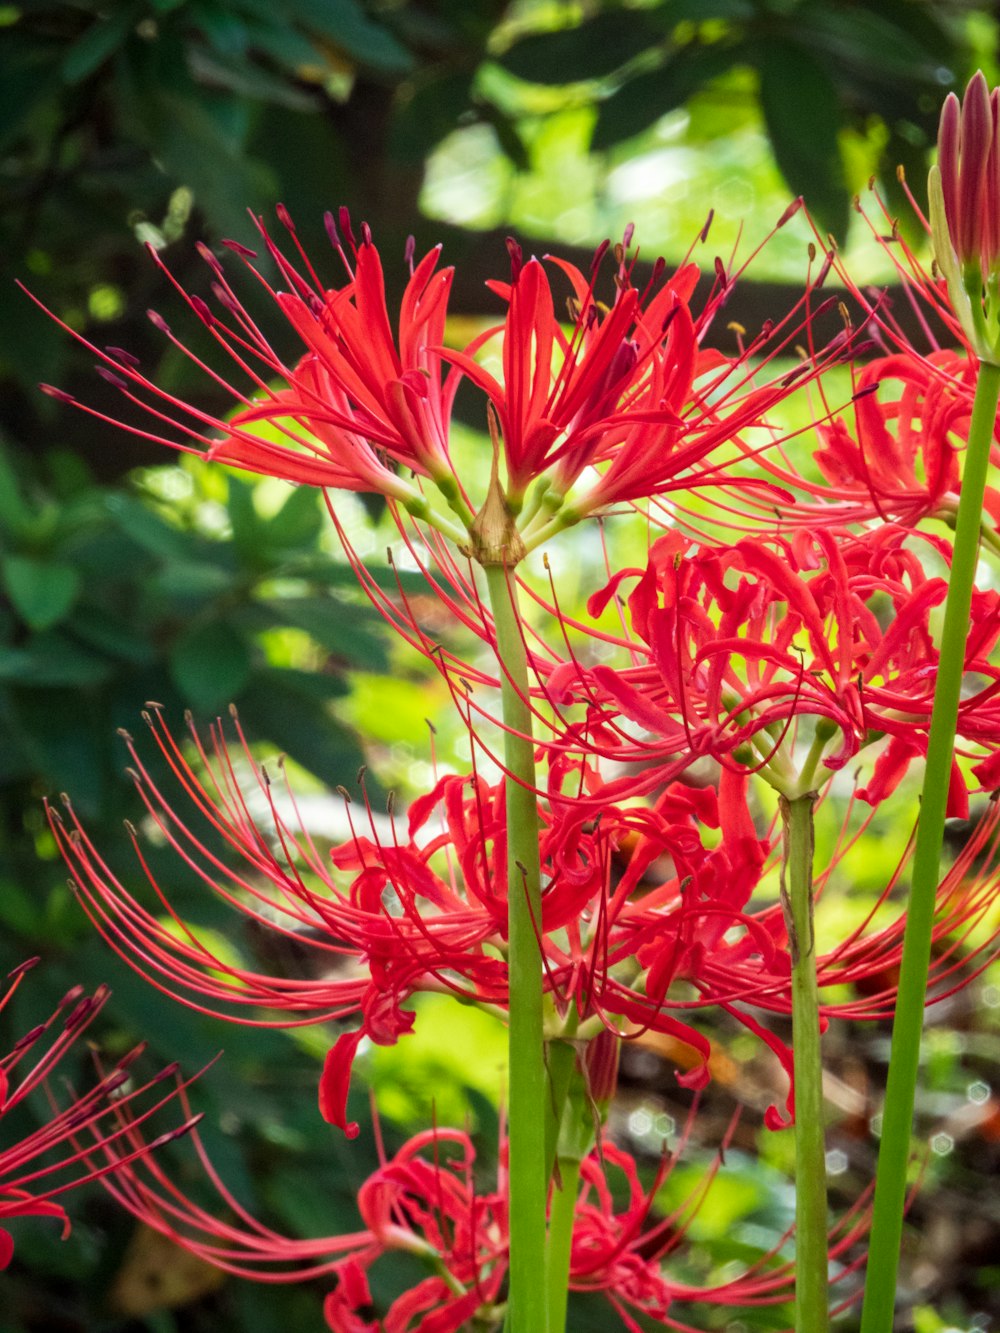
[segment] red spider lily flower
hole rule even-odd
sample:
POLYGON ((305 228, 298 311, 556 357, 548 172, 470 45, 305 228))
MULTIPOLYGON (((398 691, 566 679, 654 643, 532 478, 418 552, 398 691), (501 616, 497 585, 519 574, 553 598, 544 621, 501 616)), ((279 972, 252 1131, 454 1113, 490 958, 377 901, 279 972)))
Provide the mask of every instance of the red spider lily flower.
MULTIPOLYGON (((596 283, 607 245, 597 250, 589 279, 563 260, 551 260, 572 283, 570 333, 564 332, 544 265, 534 258, 525 262, 519 247, 511 241, 512 281, 488 284, 508 302, 503 331, 503 379, 498 381, 468 350, 444 353, 487 395, 498 415, 507 474, 506 497, 517 512, 532 480, 545 478, 537 499, 529 502, 529 517, 539 523, 559 510, 567 493, 590 467, 598 470, 588 489, 570 499, 562 524, 615 504, 679 489, 719 484, 748 486, 772 502, 781 494, 757 478, 734 476, 731 458, 714 465, 709 458, 721 443, 737 443, 742 433, 765 422, 767 413, 797 385, 846 355, 846 340, 840 337, 800 372, 757 387, 750 358, 788 353, 811 320, 809 293, 778 326, 770 326, 736 359, 701 347, 711 320, 724 303, 735 279, 717 262, 717 285, 703 312, 695 319, 689 307, 700 271, 688 263, 660 285, 664 266, 659 260, 645 293, 635 289, 624 246, 614 247, 617 264, 613 302, 608 308, 596 296, 596 283)), ((779 227, 797 212, 797 204, 787 211, 779 227)))
MULTIPOLYGON (((203 827, 189 827, 128 740, 136 785, 158 835, 210 889, 243 914, 254 930, 287 939, 316 962, 313 976, 275 976, 246 965, 180 920, 155 877, 135 830, 134 847, 157 902, 151 911, 114 876, 67 805, 66 821, 52 810, 52 826, 87 914, 110 946, 152 984, 193 1008, 237 1022, 265 1026, 294 1026, 359 1017, 360 1027, 340 1037, 327 1057, 319 1095, 324 1116, 351 1135, 358 1131, 345 1118, 350 1065, 362 1038, 389 1045, 412 1027, 413 1015, 402 1006, 417 991, 432 989, 504 1009, 507 1003, 506 938, 506 834, 504 790, 479 778, 447 777, 410 809, 406 836, 380 834, 375 823, 326 856, 302 824, 290 792, 291 815, 283 814, 269 777, 245 755, 253 781, 242 791, 221 734, 213 728, 211 756, 191 729, 201 760, 199 774, 156 712, 146 716, 162 754, 203 827)), ((703 855, 691 823, 691 808, 673 794, 652 811, 608 809, 596 826, 567 799, 542 808, 541 854, 547 882, 540 925, 549 959, 549 986, 565 1005, 575 998, 587 1006, 592 975, 603 965, 606 920, 603 907, 612 850, 624 837, 639 835, 642 844, 633 856, 636 870, 668 846, 680 866, 703 855)), ((707 1039, 664 1013, 653 1014, 659 1027, 688 1042, 707 1059, 707 1039)), ((626 887, 617 894, 614 911, 625 907, 626 887)), ((726 866, 746 856, 742 842, 726 866)))
MULTIPOLYGON (((822 443, 813 455, 824 479, 818 483, 762 454, 761 467, 780 484, 822 500, 817 506, 802 502, 781 509, 782 520, 806 526, 865 523, 875 518, 914 526, 927 516, 954 523, 960 484, 960 459, 969 425, 977 372, 975 360, 963 351, 934 350, 925 356, 901 352, 874 360, 856 370, 852 425, 840 415, 815 427, 822 443)), ((1000 523, 1000 492, 988 486, 984 504, 994 523, 1000 523)))
MULTIPOLYGON (((506 1143, 501 1143, 496 1180, 480 1180, 475 1150, 468 1133, 440 1128, 411 1138, 363 1183, 357 1194, 362 1229, 345 1235, 301 1240, 281 1236, 249 1213, 229 1191, 213 1167, 196 1132, 191 1137, 203 1169, 218 1194, 226 1220, 193 1203, 153 1159, 135 1158, 108 1177, 107 1188, 134 1216, 208 1262, 234 1275, 265 1282, 297 1282, 333 1275, 338 1283, 324 1304, 331 1333, 456 1333, 473 1321, 487 1329, 498 1328, 504 1319, 509 1239, 506 1198, 506 1143), (428 1276, 377 1310, 379 1276, 403 1253, 427 1264, 428 1276)), ((583 1161, 569 1268, 569 1289, 602 1295, 632 1333, 652 1318, 682 1333, 694 1331, 669 1313, 678 1299, 733 1307, 789 1301, 794 1283, 794 1266, 778 1257, 788 1235, 732 1282, 702 1288, 673 1279, 669 1264, 683 1252, 687 1231, 721 1165, 721 1154, 709 1165, 690 1196, 668 1217, 657 1215, 654 1198, 686 1147, 693 1111, 674 1154, 661 1162, 645 1185, 631 1156, 607 1139, 583 1161)), ((867 1224, 863 1202, 830 1233, 830 1256, 841 1280, 863 1262, 857 1247, 867 1224)), ((129 1143, 135 1149, 142 1141, 137 1132, 129 1143)))
MULTIPOLYGON (((53 815, 53 826, 85 910, 112 949, 153 984, 198 1011, 248 1025, 287 1026, 355 1019, 326 1056, 319 1088, 320 1113, 351 1138, 359 1129, 346 1115, 352 1064, 363 1040, 391 1045, 414 1024, 406 1001, 420 991, 450 993, 500 1012, 507 1007, 504 784, 449 774, 409 810, 405 831, 374 823, 327 854, 301 822, 293 796, 282 799, 260 768, 242 790, 220 733, 213 731, 213 756, 203 750, 198 774, 157 713, 149 718, 154 735, 201 824, 188 826, 130 744, 137 785, 157 834, 213 892, 244 916, 248 943, 287 940, 308 960, 303 975, 287 976, 244 963, 240 941, 229 935, 226 951, 178 918, 135 834, 135 847, 157 903, 153 911, 116 879, 69 811, 69 826, 53 815)), ((615 805, 592 773, 584 801, 562 789, 580 785, 572 763, 554 775, 552 790, 539 804, 544 888, 539 926, 546 988, 559 1014, 573 1006, 589 1033, 605 1026, 628 1038, 654 1029, 689 1047, 691 1055, 680 1081, 698 1087, 709 1078, 710 1042, 690 1020, 697 1011, 719 1006, 767 1044, 791 1073, 790 1051, 754 1014, 790 1012, 790 960, 782 913, 768 887, 776 840, 758 836, 747 808, 745 772, 724 768, 717 790, 672 782, 648 805, 615 805)), ((898 943, 894 928, 872 937, 860 933, 820 960, 820 985, 831 986, 860 979, 869 965, 882 974, 898 943)), ((952 877, 942 888, 939 933, 955 933, 982 916, 989 891, 960 892, 952 877)), ((949 978, 956 978, 960 960, 951 952, 949 978)))
MULTIPOLYGON (((58 1198, 67 1192, 98 1179, 132 1160, 134 1153, 123 1149, 120 1116, 128 1110, 135 1126, 148 1122, 174 1096, 173 1090, 161 1095, 159 1084, 174 1072, 173 1065, 142 1086, 135 1086, 130 1069, 144 1048, 137 1047, 104 1073, 88 1092, 74 1096, 64 1107, 57 1104, 50 1093, 50 1118, 18 1142, 0 1148, 0 1222, 26 1216, 51 1217, 62 1223, 62 1237, 69 1235, 70 1219, 58 1198), (80 1135, 88 1136, 114 1157, 113 1163, 95 1167, 77 1142, 80 1135), (138 1114, 134 1108, 145 1101, 148 1105, 138 1114)), ((67 993, 47 1020, 23 1035, 0 1060, 0 1123, 38 1087, 47 1087, 47 1078, 100 1012, 111 992, 102 987, 89 997, 78 985, 67 993)), ((185 1123, 134 1150, 144 1154, 189 1130, 200 1117, 189 1117, 185 1123)), ((38 960, 33 958, 8 976, 9 986, 0 998, 0 1011, 5 1007, 25 974, 38 960)), ((0 1227, 0 1272, 8 1267, 14 1254, 14 1239, 6 1227, 0 1227)))
MULTIPOLYGON (((571 662, 549 675, 549 687, 561 697, 588 700, 595 725, 603 728, 605 755, 616 751, 611 729, 617 728, 619 759, 663 761, 610 787, 605 796, 650 789, 680 774, 700 754, 729 763, 735 759, 761 770, 779 789, 796 778, 789 760, 795 725, 810 716, 841 744, 822 761, 828 770, 840 768, 864 746, 886 733, 897 741, 891 760, 896 767, 903 752, 914 758, 926 742, 937 653, 927 618, 945 596, 946 580, 928 575, 916 546, 947 562, 951 551, 947 543, 890 523, 857 536, 822 529, 793 538, 745 539, 731 547, 695 543, 677 532, 658 539, 629 599, 635 665, 616 670, 602 663, 585 669, 571 662), (621 715, 634 725, 628 733, 614 720, 621 715)), ((987 683, 963 702, 958 735, 994 750, 998 671, 988 658, 1000 634, 1000 598, 989 590, 976 592, 965 669, 987 683)), ((597 616, 625 580, 641 572, 623 569, 589 605, 597 616)), ((964 788, 957 771, 952 814, 963 814, 964 788)))
MULTIPOLYGON (((239 300, 218 258, 203 245, 200 251, 214 273, 213 293, 220 309, 214 314, 200 297, 186 295, 153 249, 149 251, 218 345, 231 357, 242 377, 240 385, 230 385, 189 350, 155 311, 149 317, 170 341, 230 392, 239 412, 224 421, 178 399, 145 376, 134 356, 115 348, 104 351, 85 342, 98 359, 98 371, 159 423, 154 431, 117 421, 124 429, 183 451, 203 453, 242 468, 291 481, 346 490, 380 492, 402 503, 423 507, 418 490, 396 472, 400 466, 453 488, 448 450, 448 420, 458 373, 442 383, 440 359, 452 269, 435 272, 439 249, 429 252, 411 271, 394 333, 387 308, 381 260, 366 225, 357 243, 345 209, 340 218, 350 257, 329 214, 327 228, 349 275, 343 287, 325 288, 301 250, 287 211, 278 212, 303 257, 305 275, 281 251, 258 219, 257 225, 264 245, 288 289, 275 292, 254 264, 255 253, 235 242, 225 242, 266 289, 307 350, 295 365, 285 365, 239 300), (175 435, 159 434, 162 425, 175 430, 175 435)), ((61 390, 42 386, 46 392, 67 401, 61 390)))
MULTIPOLYGON (((206 331, 239 368, 239 383, 232 385, 187 348, 155 311, 152 321, 176 347, 231 393, 238 412, 224 421, 156 386, 127 351, 88 346, 98 359, 98 372, 155 420, 154 429, 120 423, 146 438, 291 482, 382 493, 460 541, 473 521, 467 482, 454 473, 448 442, 452 403, 463 377, 483 389, 499 416, 506 469, 505 502, 519 515, 529 483, 540 478, 540 488, 521 517, 529 547, 543 540, 557 510, 560 527, 615 504, 679 489, 708 486, 738 486, 772 504, 787 494, 759 475, 736 476, 733 465, 756 450, 743 440, 790 391, 850 354, 850 336, 840 334, 812 358, 760 385, 754 362, 794 353, 799 342, 810 342, 814 288, 778 324, 770 324, 734 358, 701 348, 711 319, 724 304, 737 276, 717 260, 715 289, 699 317, 689 311, 698 271, 689 263, 661 284, 664 265, 659 261, 645 293, 632 286, 632 265, 619 245, 611 307, 598 300, 595 285, 607 245, 599 247, 589 281, 574 266, 554 260, 571 285, 569 334, 557 317, 548 275, 539 260, 524 261, 512 242, 512 282, 489 284, 508 301, 506 321, 460 350, 447 350, 443 340, 452 270, 436 271, 437 249, 412 268, 395 331, 388 312, 380 257, 366 226, 356 242, 345 210, 339 216, 347 248, 329 217, 330 236, 348 271, 346 284, 328 288, 319 280, 286 213, 278 212, 299 253, 294 261, 283 254, 258 219, 259 234, 287 289, 272 291, 246 247, 226 241, 266 289, 305 346, 301 360, 286 366, 236 295, 218 259, 204 247, 218 309, 176 287, 206 331), (463 528, 431 510, 419 489, 400 469, 430 480, 461 518, 463 528), (503 333, 503 384, 476 360, 486 343, 503 333), (587 473, 586 490, 563 507, 567 492, 587 473)), ((73 402, 62 390, 43 385, 45 393, 73 402)), ((798 211, 798 200, 778 223, 779 228, 798 211)))

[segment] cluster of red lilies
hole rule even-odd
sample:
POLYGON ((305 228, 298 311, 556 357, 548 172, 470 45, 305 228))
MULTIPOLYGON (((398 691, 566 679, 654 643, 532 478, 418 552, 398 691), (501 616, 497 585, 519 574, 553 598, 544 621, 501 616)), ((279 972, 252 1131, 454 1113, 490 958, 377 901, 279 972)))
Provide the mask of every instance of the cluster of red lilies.
MULTIPOLYGON (((598 250, 590 272, 510 251, 510 281, 495 282, 499 321, 461 350, 447 345, 450 275, 435 250, 414 264, 398 311, 389 312, 380 256, 366 227, 356 236, 344 211, 327 229, 347 275, 338 287, 319 279, 283 210, 284 248, 259 224, 266 264, 240 244, 226 242, 302 340, 300 360, 283 363, 216 255, 206 250, 217 305, 189 295, 186 304, 233 364, 235 413, 222 421, 170 396, 121 349, 95 350, 101 373, 153 419, 128 418, 125 428, 269 476, 325 488, 336 521, 336 490, 381 492, 457 637, 441 645, 420 600, 386 595, 347 551, 388 622, 444 676, 469 739, 469 771, 448 773, 388 821, 372 812, 363 789, 348 806, 352 835, 331 849, 300 819, 293 792, 219 723, 178 737, 154 705, 145 717, 170 787, 126 738, 147 829, 134 831, 136 882, 121 883, 67 805, 51 819, 85 912, 116 954, 177 1001, 229 1021, 270 1026, 342 1022, 319 1081, 323 1117, 353 1137, 347 1107, 352 1063, 362 1043, 406 1040, 419 992, 449 993, 503 1015, 511 1001, 507 946, 513 865, 508 795, 516 783, 537 808, 541 904, 534 920, 547 1020, 556 1036, 571 1035, 589 1097, 587 1045, 659 1031, 690 1050, 680 1080, 703 1087, 712 1049, 697 1016, 723 1010, 772 1049, 790 1076, 786 1105, 768 1110, 772 1126, 795 1117, 792 1051, 783 1035, 798 947, 784 904, 779 802, 810 797, 839 830, 831 863, 816 868, 816 890, 834 892, 847 850, 878 823, 927 748, 963 452, 978 362, 943 281, 925 272, 898 238, 888 245, 928 333, 922 349, 905 340, 881 299, 855 290, 832 252, 794 310, 727 354, 705 343, 737 274, 720 261, 707 306, 691 310, 698 270, 689 262, 638 287, 628 243, 598 250), (293 938, 316 964, 292 979, 225 956, 179 917, 143 854, 148 830, 255 927, 293 938), (561 532, 600 517, 606 573, 583 613, 568 615, 557 598, 561 532), (494 450, 471 467, 450 446, 451 406, 463 380, 483 393, 494 450), (478 566, 502 567, 527 668, 527 686, 516 680, 478 566), (515 729, 494 701, 502 684, 515 689, 531 723, 532 773, 513 771, 500 739, 515 729), (812 330, 831 273, 848 285, 857 306, 843 332, 817 348, 812 330), (619 535, 637 521, 648 535, 644 561, 617 557, 619 535), (532 553, 549 542, 543 575, 532 553)), ((325 1312, 333 1333, 439 1333, 503 1320, 508 1256, 506 1148, 496 1182, 481 1182, 467 1134, 443 1128, 411 1140, 361 1188, 359 1233, 304 1242, 279 1236, 242 1210, 206 1162, 222 1198, 219 1217, 194 1206, 148 1154, 142 1115, 109 1094, 118 1069, 98 1083, 110 1132, 85 1097, 51 1132, 134 1213, 227 1270, 275 1281, 335 1273, 325 1312), (426 1258, 429 1277, 380 1315, 371 1315, 370 1268, 397 1250, 426 1258)), ((973 598, 948 802, 951 816, 976 816, 971 839, 939 881, 930 995, 937 1000, 969 981, 994 955, 997 807, 987 798, 1000 770, 1000 599, 987 572, 973 598)), ((787 1299, 794 1272, 774 1255, 728 1286, 697 1293, 670 1279, 669 1256, 684 1240, 684 1219, 656 1217, 652 1202, 670 1162, 645 1186, 632 1159, 600 1132, 582 1155, 567 1285, 603 1292, 627 1328, 642 1314, 664 1321, 678 1298, 742 1304, 787 1299)), ((906 880, 913 812, 909 806, 895 870, 864 923, 816 946, 821 1021, 889 1016, 905 918, 896 890, 906 880)), ((0 1214, 55 1209, 17 1170, 26 1148, 0 1153, 0 1214)), ((1000 555, 1000 496, 988 491, 983 524, 983 565, 1000 555)), ((856 1258, 861 1212, 831 1233, 831 1251, 849 1268, 856 1258)), ((37 1065, 36 1083, 91 1014, 94 1002, 37 1065)), ((156 313, 152 320, 183 351, 183 343, 156 313)), ((33 1034, 0 1067, 21 1060, 33 1034)))

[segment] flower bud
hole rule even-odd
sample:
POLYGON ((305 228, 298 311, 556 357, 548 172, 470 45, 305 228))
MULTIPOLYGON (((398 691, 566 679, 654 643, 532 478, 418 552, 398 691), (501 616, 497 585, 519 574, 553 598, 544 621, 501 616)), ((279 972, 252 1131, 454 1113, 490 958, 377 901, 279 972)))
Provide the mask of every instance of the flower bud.
POLYGON ((998 327, 997 280, 1000 275, 1000 89, 990 91, 981 70, 971 79, 961 103, 953 93, 948 95, 941 112, 938 142, 938 164, 931 169, 928 184, 932 241, 938 266, 945 279, 954 311, 979 359, 996 363, 1000 360, 1000 331, 998 327))

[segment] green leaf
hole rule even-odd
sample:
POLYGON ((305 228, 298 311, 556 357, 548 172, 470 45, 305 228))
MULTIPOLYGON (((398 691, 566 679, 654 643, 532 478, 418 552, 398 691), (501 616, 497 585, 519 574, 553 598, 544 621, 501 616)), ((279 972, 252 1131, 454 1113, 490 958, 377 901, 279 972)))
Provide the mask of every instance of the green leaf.
POLYGON ((645 53, 663 35, 650 30, 636 12, 606 11, 574 27, 545 32, 536 32, 518 41, 499 57, 499 63, 517 77, 528 82, 556 86, 606 77, 639 55, 645 53))
MULTIPOLYGON (((172 562, 161 569, 151 581, 150 586, 158 594, 180 602, 187 601, 202 602, 213 599, 230 591, 233 586, 233 572, 222 565, 208 560, 200 561, 189 558, 172 562)), ((221 554, 226 554, 226 548, 221 548, 221 554)))
POLYGON ((98 19, 87 30, 70 48, 63 61, 62 68, 63 77, 67 83, 74 84, 82 81, 94 72, 111 57, 126 40, 141 11, 139 6, 128 4, 116 10, 112 9, 110 17, 98 19))
POLYGON ((239 699, 239 715, 243 727, 253 739, 271 742, 296 762, 331 786, 343 784, 353 789, 358 769, 363 762, 363 755, 355 736, 322 705, 305 699, 296 682, 285 682, 270 672, 265 678, 252 680, 239 699))
POLYGON ((668 0, 649 12, 650 21, 658 21, 672 27, 683 21, 705 22, 709 20, 745 21, 753 19, 757 11, 756 5, 747 0, 668 0))
POLYGON ((798 40, 824 60, 824 64, 842 72, 844 68, 868 72, 883 80, 898 80, 911 88, 919 82, 927 82, 938 88, 938 73, 941 67, 940 55, 894 21, 880 14, 867 11, 860 5, 852 5, 849 12, 837 12, 836 8, 825 4, 805 6, 795 17, 798 40))
MULTIPOLYGON (((250 41, 255 48, 271 57, 276 63, 285 65, 295 73, 304 66, 318 67, 324 65, 324 57, 314 44, 303 34, 277 21, 270 21, 263 15, 247 21, 247 30, 250 41)), ((285 82, 284 87, 291 91, 289 84, 285 82)))
POLYGON ((297 694, 311 704, 325 704, 330 700, 348 693, 348 684, 343 675, 294 668, 264 667, 253 672, 252 682, 265 688, 272 687, 286 694, 297 694))
POLYGON ((473 71, 466 69, 450 70, 424 78, 395 99, 389 139, 390 153, 394 159, 411 164, 421 163, 434 147, 455 130, 463 113, 469 112, 473 71))
POLYGON ((99 813, 106 796, 105 787, 109 771, 106 760, 108 719, 96 698, 89 699, 86 707, 82 707, 79 692, 69 689, 30 689, 31 682, 27 682, 28 687, 16 692, 15 707, 19 730, 24 738, 37 775, 44 781, 49 791, 67 791, 71 793, 81 815, 91 817, 99 813))
POLYGON ((388 670, 387 644, 382 621, 370 608, 347 603, 332 597, 301 597, 261 602, 274 618, 275 622, 304 630, 320 645, 345 662, 378 672, 388 670))
POLYGON ((506 113, 503 109, 489 102, 485 102, 479 109, 479 115, 482 121, 491 126, 496 134, 499 146, 502 152, 517 169, 526 173, 531 170, 531 158, 528 148, 519 131, 517 117, 506 113))
MULTIPOLYGON (((271 74, 249 59, 241 57, 227 57, 203 51, 192 54, 192 66, 206 83, 235 95, 245 104, 270 103, 313 114, 317 108, 316 94, 298 88, 284 74, 271 74)), ((302 47, 312 49, 307 39, 301 38, 302 47)), ((269 49, 266 53, 277 59, 277 53, 269 49)), ((263 43, 254 42, 259 47, 263 43)))
POLYGON ((259 563, 262 527, 254 505, 254 488, 231 474, 228 478, 228 497, 227 508, 232 528, 233 541, 243 563, 253 565, 259 563))
POLYGON ((71 565, 11 553, 0 560, 0 575, 12 603, 23 619, 34 630, 46 630, 63 619, 77 597, 80 587, 80 575, 71 565))
POLYGON ((176 686, 194 708, 203 711, 214 711, 233 701, 241 692, 250 677, 252 666, 248 645, 230 625, 219 620, 190 627, 174 644, 169 656, 170 672, 176 686))
POLYGON ((186 6, 187 13, 215 50, 225 56, 242 54, 247 48, 247 29, 243 21, 228 9, 209 3, 198 3, 197 1, 186 6))
POLYGON ((296 486, 290 493, 282 506, 266 524, 266 538, 269 545, 278 548, 297 548, 314 549, 322 529, 322 523, 317 490, 307 486, 296 486))
POLYGON ((37 104, 53 97, 58 86, 58 71, 62 48, 53 41, 40 41, 37 35, 8 30, 4 31, 3 39, 5 46, 3 69, 3 77, 0 81, 0 144, 4 144, 18 133, 37 104))
POLYGON ((353 0, 289 0, 289 13, 308 30, 324 36, 364 65, 388 73, 407 73, 413 66, 413 56, 392 34, 387 28, 371 20, 362 7, 353 0))
POLYGON ((157 659, 157 651, 133 618, 127 619, 99 606, 85 603, 79 607, 64 622, 67 630, 84 643, 110 656, 133 665, 149 666, 157 659))
POLYGON ((0 448, 0 529, 17 539, 31 530, 34 520, 33 511, 23 496, 20 480, 6 452, 0 448))
POLYGON ((59 631, 49 630, 33 636, 24 648, 0 648, 0 679, 32 687, 72 686, 81 687, 98 683, 112 673, 112 666, 106 659, 87 650, 59 631))
POLYGON ((190 554, 191 538, 162 520, 150 507, 133 496, 121 493, 109 493, 105 501, 107 512, 111 515, 119 529, 144 550, 169 561, 188 558, 190 554))
POLYGON ((645 71, 628 80, 614 93, 599 104, 591 144, 592 150, 601 151, 645 131, 665 115, 683 105, 697 92, 714 79, 726 73, 741 56, 738 46, 720 43, 707 46, 690 45, 655 70, 645 71))
POLYGON ((760 77, 760 101, 777 163, 793 194, 801 195, 823 229, 844 240, 850 205, 838 143, 841 115, 836 90, 826 67, 804 48, 795 43, 772 39, 756 47, 760 77))

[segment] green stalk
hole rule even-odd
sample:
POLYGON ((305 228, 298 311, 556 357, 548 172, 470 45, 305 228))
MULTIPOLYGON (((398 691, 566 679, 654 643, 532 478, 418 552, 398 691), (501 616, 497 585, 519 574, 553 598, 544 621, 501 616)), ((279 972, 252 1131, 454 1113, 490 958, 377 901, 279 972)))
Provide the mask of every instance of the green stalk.
MULTIPOLYGON (((564 1333, 566 1324, 572 1243, 580 1185, 581 1165, 596 1141, 599 1125, 607 1111, 607 1102, 595 1102, 591 1086, 591 1074, 585 1066, 586 1060, 582 1047, 579 1054, 574 1050, 565 1085, 555 1154, 556 1164, 550 1210, 546 1272, 547 1304, 550 1333, 564 1333)), ((613 1065, 617 1076, 617 1054, 613 1065)), ((602 1098, 607 1089, 602 1086, 600 1093, 602 1098)))
POLYGON ((543 982, 541 953, 537 934, 541 926, 541 884, 532 718, 527 700, 529 687, 527 656, 517 615, 516 586, 502 564, 483 564, 495 629, 501 673, 505 765, 510 775, 506 782, 507 851, 508 863, 509 1086, 508 1091, 509 1137, 508 1149, 510 1254, 508 1327, 511 1333, 547 1333, 544 1271, 548 1174, 546 1168, 547 1085, 543 1046, 543 982))
POLYGON ((828 1322, 827 1193, 818 989, 813 911, 813 814, 815 792, 793 798, 779 798, 784 837, 781 893, 792 962, 792 1007, 795 1107, 796 1243, 795 1326, 798 1333, 826 1333, 828 1322))
POLYGON ((549 1228, 549 1246, 546 1256, 546 1275, 548 1316, 550 1333, 562 1333, 566 1326, 568 1298, 568 1280, 573 1232, 578 1198, 581 1162, 579 1157, 565 1157, 560 1153, 558 1160, 559 1170, 559 1184, 553 1189, 549 1228))
POLYGON ((974 580, 979 550, 981 516, 1000 386, 1000 367, 983 361, 980 366, 962 480, 916 840, 882 1126, 866 1286, 861 1325, 862 1333, 888 1333, 892 1330, 912 1125, 941 851, 974 580))

